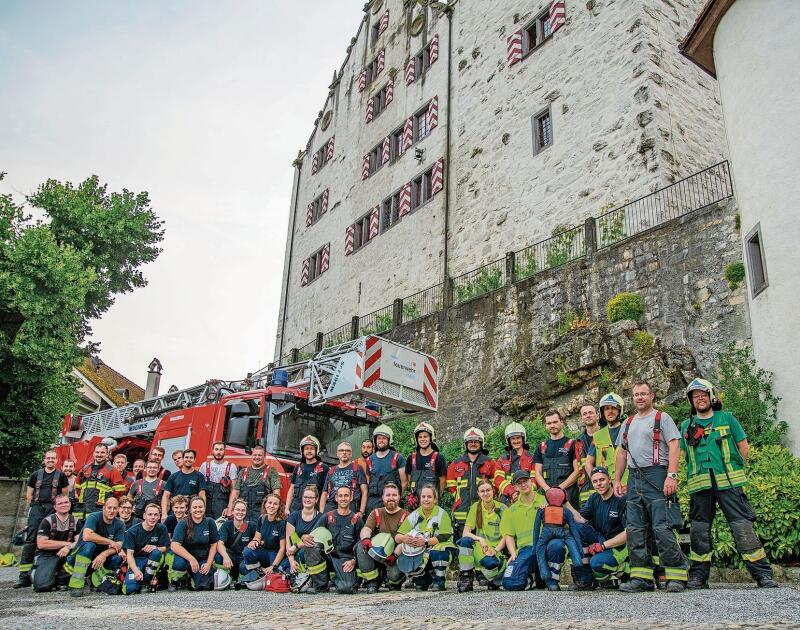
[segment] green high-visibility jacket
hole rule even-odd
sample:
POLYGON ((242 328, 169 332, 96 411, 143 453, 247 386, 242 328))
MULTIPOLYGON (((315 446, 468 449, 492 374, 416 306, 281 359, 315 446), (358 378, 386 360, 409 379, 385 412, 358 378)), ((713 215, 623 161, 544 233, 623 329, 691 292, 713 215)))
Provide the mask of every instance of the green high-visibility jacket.
POLYGON ((728 489, 747 485, 745 462, 738 450, 737 443, 747 438, 746 434, 738 421, 730 412, 716 411, 712 418, 704 419, 694 417, 694 423, 704 429, 704 435, 697 446, 689 446, 686 441, 686 436, 691 420, 685 420, 681 426, 681 448, 686 454, 688 481, 688 490, 690 494, 712 487, 711 473, 713 473, 718 489, 728 489))

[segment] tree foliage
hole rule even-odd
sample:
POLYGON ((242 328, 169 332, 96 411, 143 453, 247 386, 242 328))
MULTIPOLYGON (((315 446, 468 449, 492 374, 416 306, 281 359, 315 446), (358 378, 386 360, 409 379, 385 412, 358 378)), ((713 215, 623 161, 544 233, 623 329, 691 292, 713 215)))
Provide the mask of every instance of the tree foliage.
POLYGON ((77 187, 50 179, 28 198, 29 205, 44 212, 43 220, 33 221, 10 195, 0 195, 0 475, 20 475, 36 464, 43 450, 55 440, 63 415, 72 411, 78 398, 77 383, 70 373, 85 358, 81 346, 90 330, 89 320, 103 314, 114 303, 114 296, 147 284, 138 267, 155 259, 161 251, 157 246, 163 238, 162 223, 150 208, 147 193, 111 193, 92 176, 77 187))

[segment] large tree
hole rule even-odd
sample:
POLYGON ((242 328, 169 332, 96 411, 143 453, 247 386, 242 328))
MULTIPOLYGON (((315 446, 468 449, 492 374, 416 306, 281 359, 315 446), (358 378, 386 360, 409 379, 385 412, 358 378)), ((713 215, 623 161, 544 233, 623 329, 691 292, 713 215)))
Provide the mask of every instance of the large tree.
POLYGON ((34 221, 10 195, 0 195, 0 475, 18 475, 30 469, 57 435, 63 415, 73 410, 78 398, 76 383, 70 372, 85 359, 84 341, 90 330, 90 321, 101 316, 114 302, 115 296, 147 285, 139 267, 158 258, 164 227, 151 208, 147 193, 109 192, 94 175, 77 186, 48 179, 26 202, 44 217, 34 221))

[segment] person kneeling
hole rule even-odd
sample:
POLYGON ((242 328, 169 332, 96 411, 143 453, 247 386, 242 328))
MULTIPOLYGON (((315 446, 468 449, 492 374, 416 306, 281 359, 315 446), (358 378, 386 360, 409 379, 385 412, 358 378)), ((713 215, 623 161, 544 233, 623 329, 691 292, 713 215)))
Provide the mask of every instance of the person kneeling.
POLYGON ((141 592, 143 585, 148 585, 153 592, 158 584, 156 576, 165 556, 166 550, 170 543, 169 535, 166 528, 160 521, 160 507, 154 502, 145 507, 143 514, 144 520, 128 529, 125 535, 123 546, 127 556, 128 569, 123 586, 123 592, 128 595, 141 592))
POLYGON ((67 495, 59 495, 54 498, 53 503, 55 512, 45 517, 40 523, 37 534, 37 553, 34 565, 33 582, 34 592, 45 592, 66 586, 69 580, 69 576, 65 569, 66 559, 75 544, 77 525, 77 519, 70 513, 71 501, 67 495))
POLYGON ((285 557, 286 547, 286 519, 281 499, 275 495, 269 495, 264 500, 262 506, 262 514, 258 520, 253 538, 242 551, 243 563, 241 581, 246 583, 256 580, 279 569, 288 572, 289 564, 285 557))
POLYGON ((213 564, 219 538, 218 532, 214 519, 205 516, 206 510, 205 500, 198 496, 191 498, 189 509, 189 517, 179 522, 175 528, 170 549, 174 555, 168 572, 170 584, 168 590, 173 593, 182 579, 190 572, 195 590, 213 590, 215 569, 213 564))
POLYGON ((507 507, 494 499, 494 487, 491 480, 485 479, 479 482, 477 488, 480 502, 472 504, 467 515, 462 538, 458 539, 459 555, 459 567, 458 592, 472 591, 474 572, 476 565, 486 580, 489 590, 498 590, 502 582, 503 573, 507 563, 506 557, 503 553, 506 542, 500 531, 501 514, 507 507))
POLYGON ((427 485, 420 490, 420 507, 413 511, 400 526, 394 540, 402 545, 397 566, 409 577, 413 578, 416 590, 444 591, 447 568, 456 555, 457 549, 451 541, 453 530, 451 519, 445 510, 437 505, 437 491, 433 486, 427 485))
POLYGON ((396 556, 393 552, 395 548, 395 537, 401 524, 409 514, 399 507, 400 491, 396 484, 389 482, 384 485, 383 494, 383 507, 374 509, 369 515, 360 533, 361 542, 356 549, 358 568, 357 574, 364 580, 368 595, 377 592, 380 584, 381 570, 385 571, 387 584, 390 590, 400 590, 405 577, 396 564, 396 556))
POLYGON ((329 578, 327 568, 327 559, 331 561, 335 575, 334 582, 337 592, 341 594, 356 593, 357 587, 355 548, 359 534, 363 526, 363 521, 359 515, 351 511, 352 492, 349 486, 341 486, 336 492, 337 510, 327 512, 321 516, 316 529, 310 533, 316 545, 305 549, 305 557, 313 587, 306 592, 327 591, 329 578))

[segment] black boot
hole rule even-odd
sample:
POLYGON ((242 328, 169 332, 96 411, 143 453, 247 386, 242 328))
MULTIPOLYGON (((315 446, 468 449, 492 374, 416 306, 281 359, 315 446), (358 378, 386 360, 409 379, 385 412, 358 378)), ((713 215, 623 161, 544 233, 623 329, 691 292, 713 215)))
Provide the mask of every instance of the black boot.
POLYGON ((778 588, 779 584, 770 576, 764 576, 757 579, 757 586, 760 588, 778 588))
POLYGON ((13 586, 14 589, 27 588, 32 587, 32 582, 31 578, 30 573, 20 573, 18 578, 18 582, 13 586))
POLYGON ((469 570, 467 571, 460 571, 457 583, 457 589, 459 593, 461 593, 473 591, 473 586, 474 570, 469 570))

